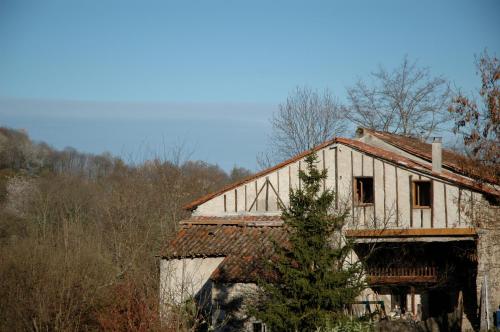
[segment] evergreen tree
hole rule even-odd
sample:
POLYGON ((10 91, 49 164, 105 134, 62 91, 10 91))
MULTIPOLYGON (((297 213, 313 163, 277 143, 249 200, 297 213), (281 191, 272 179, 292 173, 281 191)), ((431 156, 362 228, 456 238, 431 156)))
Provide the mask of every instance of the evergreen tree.
POLYGON ((300 171, 301 188, 290 191, 290 206, 283 209, 284 226, 289 239, 288 243, 274 243, 274 251, 267 263, 267 275, 274 276, 260 282, 260 289, 255 307, 251 313, 267 324, 273 332, 282 331, 315 331, 341 318, 345 306, 352 302, 362 289, 360 278, 361 267, 359 263, 348 263, 348 258, 352 247, 350 243, 341 240, 341 230, 348 213, 332 213, 332 205, 335 193, 329 190, 322 190, 322 184, 327 175, 326 170, 319 171, 316 166, 317 160, 316 154, 312 153, 305 159, 307 166, 305 171, 300 171))

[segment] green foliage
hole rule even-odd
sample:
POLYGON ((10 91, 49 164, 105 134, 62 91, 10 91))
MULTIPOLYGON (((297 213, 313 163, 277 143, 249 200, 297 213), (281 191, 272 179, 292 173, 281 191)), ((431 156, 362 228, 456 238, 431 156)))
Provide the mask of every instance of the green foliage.
POLYGON ((327 175, 326 170, 319 171, 316 166, 317 157, 314 153, 306 157, 307 170, 299 173, 301 187, 297 190, 292 190, 290 194, 290 207, 284 208, 282 216, 289 236, 289 243, 285 245, 275 243, 275 252, 268 262, 269 274, 277 277, 271 282, 261 281, 261 289, 253 315, 265 322, 274 331, 313 331, 327 326, 329 322, 340 319, 346 306, 358 295, 362 288, 360 278, 361 266, 357 263, 350 263, 347 258, 351 251, 351 243, 341 239, 340 232, 348 213, 332 213, 332 205, 335 193, 329 190, 322 190, 323 181, 327 175))

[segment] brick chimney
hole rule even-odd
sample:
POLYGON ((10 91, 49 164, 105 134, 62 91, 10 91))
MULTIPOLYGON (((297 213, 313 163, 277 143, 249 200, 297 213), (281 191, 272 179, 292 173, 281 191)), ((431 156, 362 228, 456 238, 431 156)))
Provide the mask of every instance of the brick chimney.
POLYGON ((432 171, 434 172, 438 172, 438 173, 442 171, 442 138, 440 137, 434 137, 432 144, 432 171))

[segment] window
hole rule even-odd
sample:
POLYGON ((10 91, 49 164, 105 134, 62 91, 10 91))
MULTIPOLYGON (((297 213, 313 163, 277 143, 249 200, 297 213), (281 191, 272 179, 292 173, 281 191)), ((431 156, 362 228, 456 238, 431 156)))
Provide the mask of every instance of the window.
POLYGON ((354 183, 354 187, 355 199, 356 203, 360 205, 367 204, 374 204, 374 194, 373 177, 356 177, 354 183))
POLYGON ((432 185, 430 181, 413 181, 413 206, 417 208, 430 208, 432 204, 432 190, 431 192, 432 185))
POLYGON ((254 322, 253 325, 253 332, 266 332, 266 325, 261 322, 254 322))

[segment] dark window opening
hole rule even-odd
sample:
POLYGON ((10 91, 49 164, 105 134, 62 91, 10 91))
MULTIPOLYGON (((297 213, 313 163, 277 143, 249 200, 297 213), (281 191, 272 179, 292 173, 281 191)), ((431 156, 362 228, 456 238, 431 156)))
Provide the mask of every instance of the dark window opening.
POLYGON ((426 208, 431 207, 432 203, 431 181, 413 181, 413 205, 418 208, 422 207, 426 208))
POLYGON ((266 326, 261 322, 254 322, 253 325, 253 332, 265 332, 266 330, 266 326))
POLYGON ((500 206, 500 197, 492 195, 486 194, 484 196, 486 200, 491 206, 498 207, 500 206))
POLYGON ((355 196, 356 203, 361 204, 374 204, 374 194, 373 177, 357 177, 354 182, 355 196))

